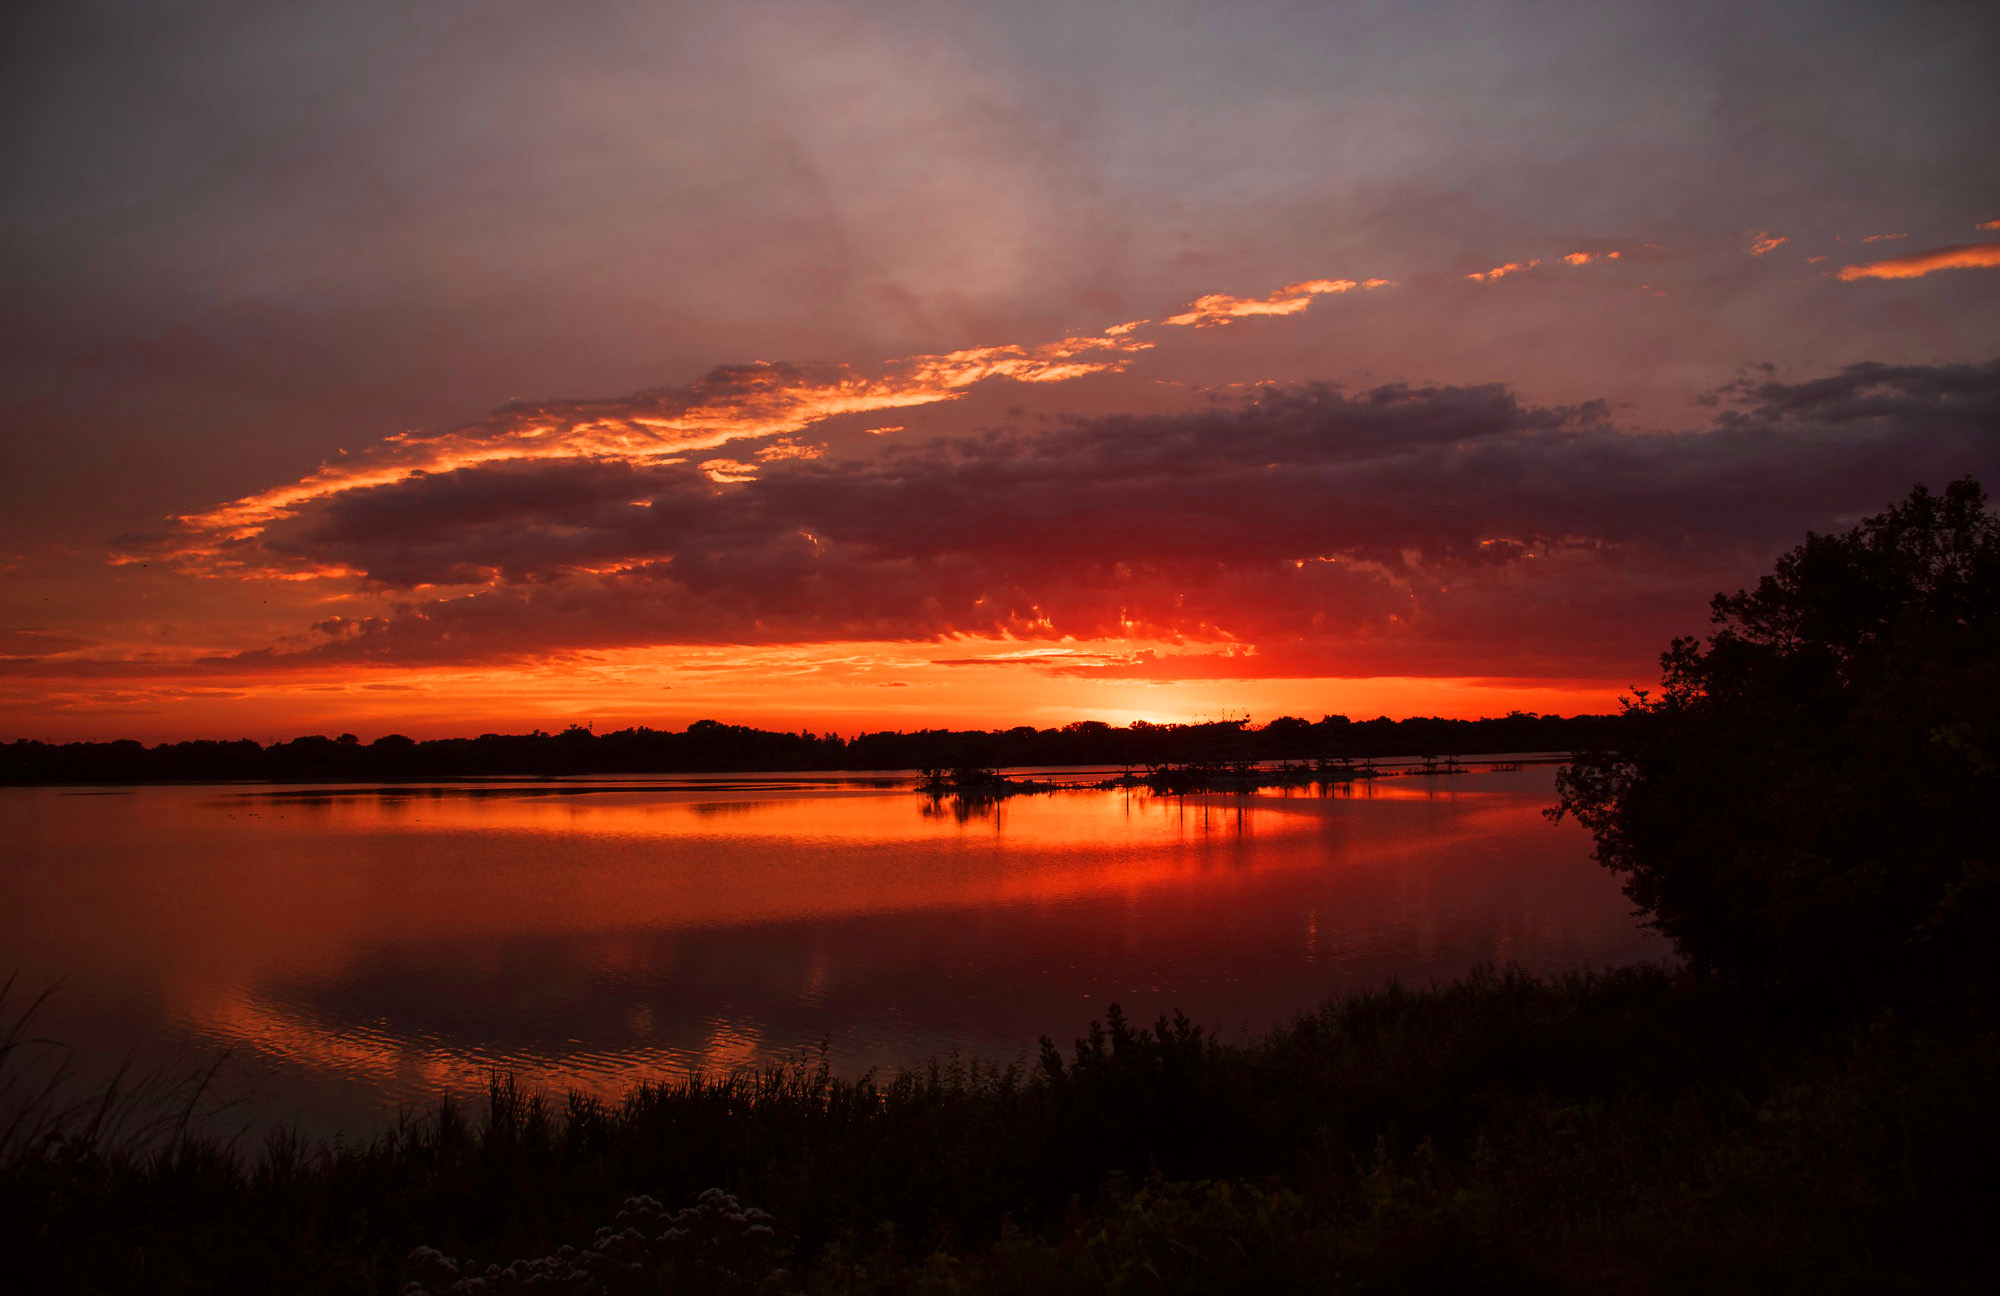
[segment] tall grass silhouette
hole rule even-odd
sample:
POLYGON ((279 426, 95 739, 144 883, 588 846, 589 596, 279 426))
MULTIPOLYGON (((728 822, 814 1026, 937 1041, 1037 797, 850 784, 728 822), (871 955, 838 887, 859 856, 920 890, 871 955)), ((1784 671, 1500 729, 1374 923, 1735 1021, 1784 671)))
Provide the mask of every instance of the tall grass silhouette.
MULTIPOLYGON (((1137 1024, 1114 1011, 1081 1038, 1010 1067, 946 1058, 884 1078, 833 1075, 823 1060, 639 1086, 618 1102, 536 1092, 496 1074, 481 1101, 444 1100, 369 1140, 317 1142, 280 1130, 255 1149, 205 1134, 186 1090, 123 1084, 82 1104, 7 1057, 26 1111, 0 1176, 0 1249, 34 1290, 389 1292, 656 1291, 1776 1290, 1954 1290, 1984 1270, 2000 1119, 1989 1097, 2000 1041, 1988 1014, 1826 1021, 1781 998, 1741 997, 1663 966, 1545 978, 1487 969, 1450 984, 1343 995, 1258 1038, 1226 1043, 1182 1017, 1137 1024), (148 1094, 152 1122, 113 1117, 148 1094)), ((32 1041, 31 1014, 15 1014, 9 1040, 32 1041)))
POLYGON ((213 1100, 214 1081, 228 1054, 222 1052, 204 1063, 180 1059, 141 1072, 129 1053, 106 1079, 89 1084, 81 1080, 74 1048, 37 1033, 36 1023, 62 986, 54 982, 24 1000, 17 990, 18 970, 0 984, 0 1166, 51 1148, 71 1147, 127 1157, 167 1154, 187 1141, 202 1122, 230 1104, 213 1100))

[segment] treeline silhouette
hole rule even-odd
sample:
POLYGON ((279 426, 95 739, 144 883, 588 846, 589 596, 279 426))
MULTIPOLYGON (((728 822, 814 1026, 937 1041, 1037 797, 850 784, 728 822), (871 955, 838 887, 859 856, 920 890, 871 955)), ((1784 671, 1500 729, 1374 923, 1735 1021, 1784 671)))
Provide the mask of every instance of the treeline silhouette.
POLYGON ((1046 765, 1139 766, 1227 760, 1298 760, 1614 749, 1631 722, 1620 716, 1544 716, 1516 711, 1504 717, 1464 720, 1423 717, 1356 721, 1339 714, 1313 721, 1286 716, 1257 727, 1246 720, 1165 725, 1136 722, 1124 728, 1089 720, 1049 729, 884 731, 854 736, 776 732, 700 719, 681 731, 631 728, 600 734, 578 724, 562 731, 417 741, 395 733, 364 744, 353 735, 315 735, 279 742, 201 740, 147 745, 131 740, 56 744, 24 739, 0 745, 0 784, 249 781, 383 780, 596 774, 915 769, 972 765, 1001 768, 1046 765))
POLYGON ((1920 485, 1903 502, 1843 533, 1808 536, 1752 588, 1714 597, 1708 638, 1678 637, 1662 655, 1661 689, 1627 704, 1627 739, 1620 751, 1585 751, 1558 777, 1559 815, 1572 815, 1594 833, 1597 859, 1621 878, 1626 893, 1699 974, 1823 995, 1902 999, 2000 991, 2000 876, 1995 849, 2000 791, 2000 524, 1978 482, 1966 477, 1937 495, 1920 485))

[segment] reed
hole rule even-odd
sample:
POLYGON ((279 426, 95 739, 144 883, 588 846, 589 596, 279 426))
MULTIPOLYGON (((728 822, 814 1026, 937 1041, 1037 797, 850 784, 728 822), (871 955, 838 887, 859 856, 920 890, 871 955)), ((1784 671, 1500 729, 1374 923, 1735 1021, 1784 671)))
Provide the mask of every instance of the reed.
POLYGON ((167 1153, 191 1139, 198 1124, 209 1129, 232 1103, 213 1099, 213 1082, 227 1054, 200 1061, 183 1059, 139 1071, 128 1054, 107 1079, 92 1085, 80 1085, 73 1049, 37 1033, 36 1023, 46 1004, 60 991, 59 983, 49 985, 22 1003, 18 998, 16 972, 0 984, 0 1120, 0 1165, 54 1148, 81 1149, 92 1155, 130 1159, 167 1153))
POLYGON ((181 1127, 169 1146, 102 1141, 105 1126, 71 1123, 61 1137, 17 1139, 0 1174, 0 1246, 40 1290, 451 1291, 557 1284, 555 1290, 845 1291, 1615 1289, 1944 1289, 1985 1269, 1982 1222, 2000 1202, 1990 1172, 2000 1133, 1988 1092, 2000 1050, 1990 1018, 1812 1020, 1779 1000, 1735 997, 1661 967, 1548 978, 1484 969, 1451 984, 1341 996, 1256 1039, 1223 1042, 1182 1017, 1137 1024, 1114 1012, 1082 1038, 1007 1067, 947 1057, 890 1077, 839 1077, 820 1061, 640 1086, 616 1104, 532 1092, 499 1075, 476 1105, 447 1099, 369 1141, 314 1143, 281 1131, 256 1150, 181 1127))

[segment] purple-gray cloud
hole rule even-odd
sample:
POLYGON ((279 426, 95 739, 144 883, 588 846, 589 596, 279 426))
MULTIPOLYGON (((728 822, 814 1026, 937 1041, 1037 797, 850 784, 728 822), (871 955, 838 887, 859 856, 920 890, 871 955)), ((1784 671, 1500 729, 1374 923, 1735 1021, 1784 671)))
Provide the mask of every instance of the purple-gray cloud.
POLYGON ((481 662, 654 644, 742 644, 1008 635, 1030 640, 1126 638, 1256 646, 1209 661, 1049 663, 1047 669, 1105 672, 1577 674, 1642 660, 1670 633, 1698 627, 1705 595, 1740 581, 1809 529, 1832 530, 1887 505, 1920 481, 1936 486, 1965 473, 2000 480, 2000 362, 1951 366, 1857 365, 1812 381, 1745 380, 1718 396, 1726 404, 1706 431, 1629 433, 1600 405, 1530 406, 1502 387, 1286 388, 1180 415, 1083 419, 886 446, 873 455, 768 461, 750 481, 715 481, 696 465, 569 460, 501 462, 343 492, 313 504, 248 543, 255 561, 348 566, 385 591, 382 615, 328 619, 309 640, 260 657, 262 661, 481 662))

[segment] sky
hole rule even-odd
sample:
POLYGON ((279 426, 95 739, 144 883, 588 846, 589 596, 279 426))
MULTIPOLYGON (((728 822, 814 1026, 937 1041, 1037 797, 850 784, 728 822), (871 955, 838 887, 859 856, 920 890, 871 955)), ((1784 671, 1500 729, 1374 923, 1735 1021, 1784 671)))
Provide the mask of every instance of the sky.
POLYGON ((1924 485, 2000 474, 2000 12, 1981 4, 898 2, 845 4, 76 2, 9 9, 0 82, 0 740, 468 733, 722 721, 815 732, 1107 721, 1604 711, 1657 678, 1658 652, 1811 531, 1842 530, 1924 485))

